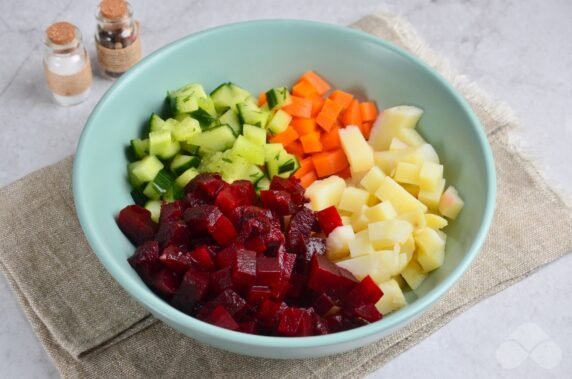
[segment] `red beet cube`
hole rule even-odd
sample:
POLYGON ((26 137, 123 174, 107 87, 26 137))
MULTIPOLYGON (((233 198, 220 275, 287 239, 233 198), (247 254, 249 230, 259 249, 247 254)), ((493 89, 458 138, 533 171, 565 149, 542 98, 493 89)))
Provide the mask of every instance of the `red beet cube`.
POLYGON ((137 205, 131 205, 122 209, 119 214, 117 223, 122 232, 137 246, 138 246, 145 242, 153 239, 155 235, 157 226, 151 219, 151 213, 146 209, 137 205))
POLYGON ((297 207, 301 207, 306 201, 304 195, 305 191, 303 187, 300 185, 300 181, 295 177, 291 177, 287 179, 282 178, 278 176, 274 176, 271 181, 270 188, 272 190, 280 190, 288 192, 290 194, 293 201, 297 207))
POLYGON ((353 309, 354 315, 362 319, 368 323, 371 323, 379 320, 382 318, 382 314, 378 311, 374 304, 366 304, 368 305, 363 305, 353 309))
POLYGON ((208 225, 208 230, 210 234, 217 243, 222 246, 225 246, 231 242, 237 237, 237 233, 233 225, 229 219, 222 214, 212 226, 208 225))
POLYGON ((168 245, 163 251, 160 257, 161 263, 167 267, 175 271, 183 273, 189 269, 193 263, 193 258, 192 260, 191 255, 178 246, 176 245, 168 245))
POLYGON ((318 315, 314 313, 312 318, 313 318, 314 331, 314 335, 324 335, 329 333, 329 330, 327 322, 323 318, 318 315))
POLYGON ((218 294, 233 286, 232 275, 232 270, 230 266, 217 271, 216 271, 211 274, 211 279, 210 281, 211 285, 210 289, 213 294, 218 294))
POLYGON ((220 327, 232 330, 239 330, 239 325, 234 319, 230 313, 222 306, 216 306, 212 311, 204 320, 209 323, 220 327))
POLYGON ((336 304, 336 302, 330 296, 325 293, 321 293, 314 301, 312 305, 315 310, 319 315, 323 316, 325 315, 332 310, 332 309, 336 304))
POLYGON ((261 325, 268 330, 274 330, 277 325, 280 318, 281 313, 286 309, 287 309, 287 305, 283 302, 281 303, 266 299, 260 305, 258 309, 257 316, 259 320, 261 325))
POLYGON ((242 244, 233 243, 228 246, 216 254, 216 263, 218 268, 222 268, 231 267, 235 259, 236 255, 236 251, 241 248, 242 248, 242 244))
POLYGON ((211 253, 206 245, 202 245, 195 249, 190 253, 190 257, 202 271, 211 271, 215 269, 215 263, 213 257, 211 253))
POLYGON ((189 314, 193 311, 196 303, 205 299, 208 293, 209 283, 210 280, 209 273, 200 271, 190 268, 185 274, 179 287, 172 300, 171 304, 175 307, 189 314))
POLYGON ((267 246, 265 240, 263 236, 254 236, 249 238, 244 242, 245 249, 246 248, 253 251, 254 251, 258 253, 263 253, 267 250, 267 246))
POLYGON ((307 287, 319 293, 325 293, 336 299, 345 297, 358 283, 354 276, 349 276, 345 273, 342 274, 337 265, 330 261, 324 256, 318 255, 314 255, 311 261, 307 287))
POLYGON ((218 194, 215 201, 215 205, 217 205, 225 215, 228 215, 237 207, 245 205, 252 205, 255 203, 256 195, 255 189, 250 181, 242 180, 238 180, 222 189, 218 194))
POLYGON ((194 234, 196 234, 207 231, 214 226, 222 215, 221 211, 216 206, 212 205, 198 205, 200 206, 191 207, 184 211, 184 220, 189 226, 190 231, 194 234))
POLYGON ((182 274, 178 272, 171 270, 167 268, 163 268, 153 274, 151 281, 148 283, 153 290, 160 295, 166 297, 170 297, 175 294, 181 283, 182 274))
POLYGON ((156 237, 157 240, 161 246, 165 246, 169 244, 180 245, 184 245, 186 246, 189 242, 189 229, 186 223, 181 220, 176 221, 172 221, 161 223, 158 231, 156 237))
POLYGON ((331 315, 326 317, 325 320, 329 333, 333 333, 345 330, 345 323, 342 315, 341 314, 337 314, 335 315, 331 315))
POLYGON ((159 244, 155 241, 147 241, 137 248, 135 252, 128 260, 129 263, 146 283, 151 280, 153 274, 161 268, 161 264, 159 252, 159 244))
POLYGON ((295 307, 289 307, 281 313, 277 330, 278 334, 285 336, 306 336, 311 335, 313 328, 312 318, 309 312, 304 309, 295 307))
POLYGON ((379 286, 373 281, 369 275, 368 275, 356 286, 350 291, 342 303, 342 307, 346 310, 353 310, 358 307, 365 305, 372 304, 376 304, 383 295, 383 293, 379 286))
POLYGON ((202 205, 207 205, 211 203, 211 200, 205 195, 200 194, 195 192, 190 192, 185 195, 185 199, 188 206, 189 207, 194 207, 202 205))
POLYGON ((247 307, 246 301, 238 294, 231 289, 227 289, 222 292, 215 298, 206 304, 203 308, 199 313, 199 318, 201 318, 208 314, 210 310, 218 306, 222 306, 224 308, 234 317, 239 318, 246 311, 247 307))
POLYGON ((247 299, 247 303, 254 305, 261 303, 263 300, 268 299, 271 295, 271 289, 267 286, 262 286, 257 285, 250 287, 250 288, 248 292, 247 299))
POLYGON ((229 217, 231 221, 237 229, 241 229, 244 221, 252 219, 257 220, 269 220, 273 218, 272 212, 270 210, 261 208, 257 206, 241 206, 236 208, 230 213, 229 217))
POLYGON ((248 321, 240 323, 239 324, 239 330, 244 333, 255 334, 257 334, 258 327, 255 321, 248 321))
POLYGON ((198 175, 189 182, 185 188, 185 193, 198 193, 202 195, 206 195, 210 199, 214 200, 219 192, 228 184, 224 182, 219 174, 203 173, 198 175))
POLYGON ((336 227, 343 225, 341 218, 335 206, 331 206, 316 213, 316 217, 319 223, 322 230, 326 236, 330 234, 336 227))
POLYGON ((323 237, 310 237, 305 239, 305 251, 304 260, 310 261, 315 254, 320 255, 324 255, 326 252, 326 243, 323 237))
POLYGON ((185 209, 185 205, 183 201, 178 200, 170 203, 164 202, 161 207, 160 217, 159 222, 162 223, 172 221, 177 221, 183 219, 183 213, 185 209))
POLYGON ((289 215, 293 214, 296 210, 296 205, 292 200, 291 196, 288 192, 284 191, 276 190, 264 190, 260 192, 260 198, 261 202, 264 207, 269 209, 278 216, 282 216, 289 215))
POLYGON ((256 270, 257 268, 256 280, 257 284, 267 286, 271 286, 280 280, 281 275, 281 271, 279 263, 277 257, 268 257, 261 255, 257 257, 257 263, 256 270))
POLYGON ((291 218, 286 237, 287 246, 290 251, 300 255, 305 254, 306 248, 306 238, 310 237, 314 225, 316 221, 314 212, 306 207, 304 207, 291 218))
POLYGON ((232 269, 233 269, 232 276, 233 283, 240 288, 245 288, 252 285, 256 279, 256 264, 257 260, 256 256, 256 252, 244 249, 240 249, 236 251, 235 258, 232 269))

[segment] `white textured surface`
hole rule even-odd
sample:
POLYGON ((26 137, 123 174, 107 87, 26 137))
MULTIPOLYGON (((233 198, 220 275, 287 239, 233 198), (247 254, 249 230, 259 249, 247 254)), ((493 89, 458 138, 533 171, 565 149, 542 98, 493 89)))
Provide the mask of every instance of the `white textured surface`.
MULTIPOLYGON (((133 0, 134 9, 143 26, 143 46, 146 53, 189 33, 225 23, 261 18, 303 18, 342 24, 347 24, 379 8, 386 8, 406 16, 435 49, 450 59, 455 66, 496 97, 504 99, 516 110, 522 120, 523 137, 549 180, 568 189, 572 188, 572 171, 570 167, 572 134, 572 29, 572 1, 554 0, 539 2, 532 0, 484 1, 422 0, 398 1, 337 0, 245 1, 214 0, 207 1, 171 0, 163 6, 152 0, 133 0)), ((423 377, 457 378, 462 377, 557 378, 570 377, 572 370, 572 276, 572 256, 567 256, 507 290, 480 303, 431 336, 378 371, 372 377, 423 377)), ((96 1, 51 0, 38 2, 30 0, 14 1, 0 0, 0 117, 3 121, 0 132, 0 186, 73 153, 83 124, 93 107, 110 83, 96 76, 91 97, 86 103, 72 108, 60 108, 52 102, 43 82, 41 64, 42 30, 55 20, 65 19, 80 25, 93 55, 92 32, 95 24, 93 16, 96 1)), ((3 278, 0 282, 0 371, 3 378, 56 378, 58 374, 37 340, 3 278)))

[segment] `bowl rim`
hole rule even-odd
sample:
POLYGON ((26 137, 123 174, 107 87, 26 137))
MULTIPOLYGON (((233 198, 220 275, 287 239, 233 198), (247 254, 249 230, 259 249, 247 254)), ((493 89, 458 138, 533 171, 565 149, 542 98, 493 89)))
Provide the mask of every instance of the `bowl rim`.
POLYGON ((104 267, 127 292, 160 319, 168 320, 191 331, 199 330, 204 334, 222 341, 252 346, 283 349, 306 348, 345 344, 393 330, 423 313, 433 304, 443 297, 461 277, 478 254, 484 242, 492 221, 496 200, 496 172, 492 152, 483 127, 470 106, 460 93, 433 68, 412 54, 388 41, 364 32, 340 25, 304 20, 282 19, 266 19, 240 22, 219 26, 188 35, 161 47, 144 58, 112 85, 100 99, 87 120, 80 137, 73 165, 73 176, 72 180, 74 200, 78 218, 89 244, 104 267), (115 90, 128 84, 144 68, 153 64, 164 52, 177 49, 192 40, 204 38, 216 33, 229 33, 235 29, 248 26, 271 27, 280 24, 295 27, 303 27, 323 30, 336 33, 344 33, 390 50, 424 68, 426 72, 441 84, 458 102, 468 116, 485 159, 486 184, 487 198, 482 222, 472 243, 459 263, 443 281, 413 303, 403 308, 399 312, 389 316, 381 321, 346 331, 320 336, 286 338, 282 337, 253 335, 229 330, 201 321, 178 310, 149 291, 141 291, 141 283, 122 273, 123 269, 110 256, 111 252, 104 248, 102 241, 103 237, 94 233, 93 219, 89 216, 85 205, 90 201, 84 195, 79 173, 83 164, 84 151, 99 114, 103 112, 104 106, 115 90))

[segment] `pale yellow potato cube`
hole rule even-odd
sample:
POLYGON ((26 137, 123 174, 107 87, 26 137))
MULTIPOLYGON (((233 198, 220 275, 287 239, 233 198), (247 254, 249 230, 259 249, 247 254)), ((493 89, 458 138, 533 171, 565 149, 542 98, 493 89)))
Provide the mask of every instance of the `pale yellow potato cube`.
POLYGON ((465 203, 459 195, 457 190, 453 186, 449 186, 443 194, 441 198, 438 206, 439 210, 442 215, 451 219, 455 219, 463 207, 465 203))
POLYGON ((400 183, 404 183, 416 185, 419 185, 419 180, 420 168, 418 165, 406 162, 398 162, 396 166, 394 175, 393 176, 394 180, 400 183))
POLYGON ((414 229, 418 229, 421 228, 426 227, 425 213, 420 209, 410 211, 399 214, 397 218, 403 220, 407 221, 413 225, 414 229))
POLYGON ((445 185, 445 179, 440 179, 435 189, 430 191, 428 190, 420 190, 418 196, 419 201, 426 205, 430 210, 435 211, 439 210, 439 205, 443 192, 445 185))
POLYGON ((406 281, 403 278, 400 274, 398 275, 396 275, 391 278, 392 279, 396 281, 401 289, 403 290, 407 285, 406 281))
POLYGON ((356 233, 353 240, 349 241, 348 245, 351 257, 357 257, 363 255, 367 255, 373 253, 374 251, 373 247, 369 239, 369 234, 367 229, 356 233))
POLYGON ((408 263, 412 258, 413 257, 416 246, 415 245, 415 241, 413 235, 411 235, 406 241, 399 246, 400 250, 400 253, 404 254, 408 257, 407 258, 408 263))
POLYGON ((366 202, 366 204, 369 208, 370 207, 374 206, 380 203, 380 200, 374 195, 370 193, 366 202))
POLYGON ((347 184, 356 187, 360 186, 360 182, 365 175, 366 175, 368 171, 363 171, 357 172, 353 170, 351 166, 350 167, 350 173, 351 177, 346 180, 347 184))
POLYGON ((370 134, 369 142, 375 150, 387 150, 392 140, 397 134, 401 128, 415 128, 416 125, 423 113, 422 109, 412 106, 397 106, 384 110, 375 122, 370 134))
POLYGON ((447 238, 447 234, 441 230, 436 230, 437 234, 438 234, 445 244, 446 244, 447 238))
POLYGON ((414 129, 407 128, 403 128, 398 131, 397 135, 400 141, 401 141, 408 146, 412 146, 415 147, 420 146, 426 143, 422 136, 414 129))
POLYGON ((355 187, 346 187, 343 192, 340 200, 338 205, 338 209, 354 213, 360 210, 362 206, 366 204, 369 196, 369 192, 355 187))
POLYGON ((430 162, 438 164, 440 163, 438 155, 432 145, 427 143, 417 147, 410 153, 405 156, 402 160, 413 163, 421 165, 425 162, 430 162))
MULTIPOLYGON (((390 151, 397 150, 405 149, 409 147, 409 145, 398 138, 396 137, 394 137, 391 141, 389 148, 390 151)), ((404 130, 415 130, 413 129, 401 129, 404 130)))
POLYGON ((369 240, 376 249, 392 248, 396 244, 404 243, 411 235, 413 231, 413 226, 408 222, 404 220, 392 219, 391 220, 381 221, 370 223, 368 227, 369 236, 369 240))
POLYGON ((369 208, 365 212, 366 216, 370 222, 383 221, 393 219, 397 217, 397 213, 389 200, 378 204, 369 208))
POLYGON ((447 226, 448 225, 448 221, 444 218, 438 215, 434 214, 427 213, 424 217, 425 217, 425 222, 427 227, 429 227, 433 229, 441 229, 447 226))
POLYGON ((421 189, 431 191, 435 189, 439 184, 439 180, 443 178, 443 173, 444 169, 443 165, 438 164, 431 162, 424 162, 421 167, 419 174, 419 185, 421 189))
POLYGON ((341 216, 342 224, 345 225, 351 225, 351 216, 347 216, 343 215, 345 216, 341 216))
POLYGON ((386 175, 390 175, 393 171, 398 161, 401 161, 410 157, 415 154, 416 148, 407 148, 405 149, 389 151, 374 151, 374 159, 375 165, 381 169, 386 175))
POLYGON ((360 185, 367 191, 374 194, 381 184, 386 175, 378 166, 374 166, 366 173, 360 181, 360 185))
POLYGON ((404 307, 407 303, 403 293, 397 281, 393 279, 389 280, 378 284, 383 293, 383 295, 379 301, 375 305, 378 311, 383 315, 390 313, 404 307))
POLYGON ((372 147, 368 144, 363 135, 358 127, 354 125, 350 125, 345 128, 340 128, 339 131, 340 141, 351 168, 355 172, 361 172, 368 171, 374 164, 373 152, 372 147))
POLYGON ((327 248, 326 253, 327 257, 331 260, 338 260, 347 257, 349 254, 349 242, 355 239, 355 235, 353 229, 351 225, 337 226, 328 236, 326 240, 326 244, 327 248))
POLYGON ((408 192, 394 180, 390 177, 385 177, 375 194, 376 197, 383 201, 390 201, 398 213, 401 213, 420 208, 425 212, 427 211, 427 206, 422 203, 408 192))
POLYGON ((361 280, 371 273, 372 267, 372 262, 371 255, 367 254, 369 255, 365 255, 354 257, 336 262, 338 266, 346 269, 352 273, 358 280, 361 280))
POLYGON ((415 260, 411 260, 407 266, 402 270, 401 275, 406 282, 413 291, 418 288, 427 276, 422 267, 415 260))
POLYGON ((398 264, 396 270, 394 274, 399 274, 407 265, 411 259, 410 258, 406 253, 399 253, 398 256, 398 264))
POLYGON ((383 250, 379 251, 376 251, 370 254, 371 260, 371 270, 369 274, 374 281, 374 282, 379 283, 385 281, 389 279, 394 275, 399 274, 399 255, 396 251, 392 250, 383 250))
POLYGON ((413 196, 417 198, 418 195, 420 190, 420 187, 417 185, 402 183, 401 186, 408 192, 413 196))
POLYGON ((346 184, 344 180, 337 176, 331 176, 325 179, 315 181, 306 189, 305 194, 310 201, 310 207, 315 211, 319 211, 333 205, 333 206, 337 206, 339 203, 345 188, 346 188, 346 184))
POLYGON ((367 228, 370 221, 366 215, 366 213, 369 207, 365 205, 363 205, 360 209, 360 210, 354 213, 351 217, 351 224, 355 232, 359 232, 367 228))
POLYGON ((445 246, 445 242, 436 230, 428 228, 425 228, 415 231, 414 236, 417 248, 416 259, 426 273, 436 269, 442 265, 444 260, 445 246))

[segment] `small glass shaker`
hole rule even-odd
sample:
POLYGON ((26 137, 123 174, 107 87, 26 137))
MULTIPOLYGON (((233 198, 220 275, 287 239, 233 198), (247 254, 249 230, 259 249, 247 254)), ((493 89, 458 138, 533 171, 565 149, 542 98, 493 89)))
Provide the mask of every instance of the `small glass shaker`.
POLYGON ((102 0, 98 7, 96 15, 97 27, 95 37, 98 60, 103 75, 108 78, 115 79, 119 77, 141 59, 141 45, 139 35, 139 23, 134 20, 131 6, 126 0, 102 0))
POLYGON ((44 42, 45 46, 43 57, 44 72, 48 87, 51 91, 56 102, 66 106, 78 104, 84 101, 88 96, 90 91, 92 80, 92 73, 90 60, 85 47, 82 42, 82 38, 81 33, 77 27, 70 23, 65 21, 52 24, 45 32, 45 38, 44 42))

